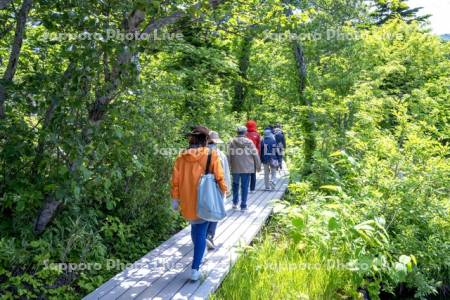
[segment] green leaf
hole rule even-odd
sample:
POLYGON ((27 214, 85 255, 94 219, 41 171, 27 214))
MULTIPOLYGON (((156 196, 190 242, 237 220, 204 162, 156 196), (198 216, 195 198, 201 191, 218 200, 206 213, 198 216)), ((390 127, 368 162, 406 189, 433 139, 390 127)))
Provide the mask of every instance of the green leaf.
POLYGON ((343 191, 342 190, 342 188, 340 186, 330 185, 324 185, 320 186, 320 189, 332 191, 339 192, 343 191))
POLYGON ((328 224, 328 229, 331 231, 335 230, 339 228, 339 225, 336 218, 334 217, 333 217, 329 219, 328 224))
POLYGON ((110 200, 109 199, 106 203, 106 207, 108 210, 112 210, 114 209, 116 204, 115 203, 114 201, 110 200))
POLYGON ((292 223, 297 229, 301 230, 303 229, 305 225, 304 221, 302 217, 296 217, 294 218, 293 218, 291 222, 292 222, 292 223))
POLYGON ((394 269, 401 274, 405 274, 406 276, 407 272, 407 268, 404 264, 397 262, 394 265, 394 269))
POLYGON ((399 258, 399 262, 400 262, 406 265, 410 263, 411 262, 411 258, 410 256, 402 255, 399 258))
POLYGON ((78 200, 80 199, 80 188, 77 184, 76 186, 75 184, 73 192, 74 194, 74 198, 78 200))

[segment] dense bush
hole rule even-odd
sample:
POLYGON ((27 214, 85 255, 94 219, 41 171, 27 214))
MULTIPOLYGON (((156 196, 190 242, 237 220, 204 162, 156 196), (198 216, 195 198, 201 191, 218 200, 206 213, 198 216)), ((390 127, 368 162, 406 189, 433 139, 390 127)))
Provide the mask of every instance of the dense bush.
MULTIPOLYGON (((318 273, 333 281, 330 286, 311 289, 314 296, 323 288, 330 294, 353 295, 357 286, 369 289, 372 295, 404 285, 413 289, 417 297, 424 297, 449 285, 448 168, 449 46, 421 29, 417 23, 407 24, 390 16, 384 26, 374 21, 363 0, 309 1, 207 1, 201 5, 188 1, 76 1, 13 0, 3 1, 0 9, 0 73, 0 298, 78 298, 92 290, 120 270, 105 270, 109 258, 131 263, 186 224, 169 208, 169 178, 176 151, 186 143, 184 135, 191 125, 201 123, 220 132, 224 141, 229 138, 237 124, 254 117, 262 127, 270 123, 281 122, 289 139, 288 159, 292 172, 292 205, 279 220, 286 237, 279 240, 293 253, 300 247, 300 256, 293 255, 292 261, 319 260, 337 256, 343 260, 371 264, 369 270, 318 273), (76 38, 52 38, 54 34, 76 35, 116 30, 122 33, 141 32, 155 27, 165 34, 182 33, 182 39, 154 41, 76 38), (296 39, 276 38, 279 33, 326 34, 329 28, 360 37, 355 39, 296 39), (46 267, 53 263, 99 263, 100 270, 63 271, 46 267)), ((281 250, 266 244, 261 254, 276 259, 281 250)))
MULTIPOLYGON (((438 294, 443 298, 447 297, 450 281, 450 203, 448 195, 449 167, 447 138, 450 94, 448 90, 450 65, 448 59, 449 46, 411 26, 398 22, 392 22, 368 32, 365 38, 328 56, 323 55, 310 76, 315 79, 307 91, 315 100, 317 146, 310 172, 304 173, 303 152, 293 152, 289 159, 292 182, 289 188, 290 194, 278 208, 278 213, 269 226, 269 235, 252 249, 247 252, 216 295, 220 298, 257 297, 252 291, 236 292, 238 282, 242 277, 251 284, 264 283, 258 293, 265 293, 279 299, 293 297, 285 289, 271 289, 266 279, 281 276, 288 282, 296 277, 309 278, 309 285, 293 284, 290 293, 316 299, 339 298, 345 296, 358 297, 357 290, 363 288, 373 300, 386 295, 426 299, 438 294), (304 268, 291 273, 272 269, 261 272, 266 260, 276 265, 290 262, 297 266, 320 261, 322 274, 334 273, 333 278, 319 280, 315 278, 316 270, 304 268), (398 36, 392 40, 380 38, 389 34, 398 36), (317 284, 324 291, 318 295, 314 289, 317 284), (282 254, 297 257, 292 260, 284 258, 282 254), (329 259, 333 261, 336 270, 328 264, 329 259), (356 48, 361 55, 353 57, 356 48), (340 281, 340 290, 334 283, 340 281)), ((291 136, 288 144, 292 147, 303 146, 298 123, 289 123, 291 136)), ((274 285, 284 286, 282 279, 274 285)))
MULTIPOLYGON (((317 151, 312 173, 302 184, 292 186, 303 190, 297 199, 303 203, 301 216, 307 219, 310 214, 315 215, 323 224, 306 223, 304 228, 315 227, 328 231, 335 227, 344 231, 336 236, 342 238, 344 253, 340 256, 370 261, 373 266, 370 274, 365 274, 360 279, 369 280, 365 285, 378 286, 373 291, 373 296, 377 295, 380 287, 391 292, 401 284, 414 290, 417 298, 448 290, 449 280, 449 236, 448 159, 447 135, 449 90, 441 87, 448 85, 448 45, 409 26, 397 22, 393 22, 374 31, 358 45, 358 49, 366 54, 352 60, 357 75, 346 75, 354 78, 354 84, 343 97, 339 97, 338 89, 333 87, 324 92, 314 91, 319 97, 332 95, 343 100, 337 109, 332 109, 327 102, 316 107, 325 116, 318 121, 321 151, 317 151), (362 222, 373 222, 362 227, 367 229, 361 237, 354 230, 362 222), (389 33, 396 34, 398 38, 391 40, 378 38, 389 33), (364 250, 352 248, 358 240, 365 243, 364 250), (381 261, 391 261, 388 267, 380 268, 377 264, 381 261), (331 216, 318 218, 322 211, 331 211, 331 216), (407 269, 398 264, 402 261, 411 263, 407 269), (337 128, 332 126, 338 120, 344 120, 337 128), (313 187, 309 193, 303 187, 313 187)), ((330 249, 339 248, 340 241, 330 241, 325 244, 330 249)), ((316 234, 306 239, 320 240, 316 234)), ((348 52, 346 48, 343 53, 344 60, 348 52)))

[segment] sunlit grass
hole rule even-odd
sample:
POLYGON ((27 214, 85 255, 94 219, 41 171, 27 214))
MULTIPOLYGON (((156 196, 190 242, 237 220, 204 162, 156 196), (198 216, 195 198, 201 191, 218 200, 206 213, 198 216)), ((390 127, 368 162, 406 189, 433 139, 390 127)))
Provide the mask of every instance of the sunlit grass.
POLYGON ((210 299, 328 299, 346 299, 346 292, 354 290, 351 286, 351 273, 347 270, 327 267, 326 261, 333 258, 316 251, 306 251, 297 247, 289 240, 285 238, 276 239, 269 234, 265 234, 261 241, 251 248, 246 249, 226 278, 217 292, 210 299))

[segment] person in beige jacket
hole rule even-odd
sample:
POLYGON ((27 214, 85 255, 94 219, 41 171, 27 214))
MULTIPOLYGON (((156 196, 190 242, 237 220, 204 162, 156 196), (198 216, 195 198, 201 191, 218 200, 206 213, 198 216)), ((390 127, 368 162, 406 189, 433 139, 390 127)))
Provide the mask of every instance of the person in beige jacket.
POLYGON ((244 125, 237 128, 237 136, 231 140, 228 146, 228 159, 230 166, 232 177, 233 209, 236 209, 239 202, 239 188, 241 188, 241 201, 240 206, 242 211, 247 210, 247 200, 249 189, 249 182, 251 174, 261 170, 261 164, 258 151, 253 142, 245 136, 247 129, 244 125))

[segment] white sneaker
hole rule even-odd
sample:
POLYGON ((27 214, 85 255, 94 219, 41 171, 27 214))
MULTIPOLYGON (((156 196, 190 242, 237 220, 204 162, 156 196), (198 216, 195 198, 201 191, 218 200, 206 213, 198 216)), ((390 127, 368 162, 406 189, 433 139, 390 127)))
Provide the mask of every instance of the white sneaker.
POLYGON ((191 271, 191 275, 190 279, 193 281, 195 281, 199 280, 201 276, 201 272, 199 270, 193 269, 191 271))
POLYGON ((238 208, 238 206, 233 204, 232 208, 233 210, 237 210, 238 208))
POLYGON ((256 192, 257 191, 253 190, 248 193, 252 194, 255 194, 256 192))

